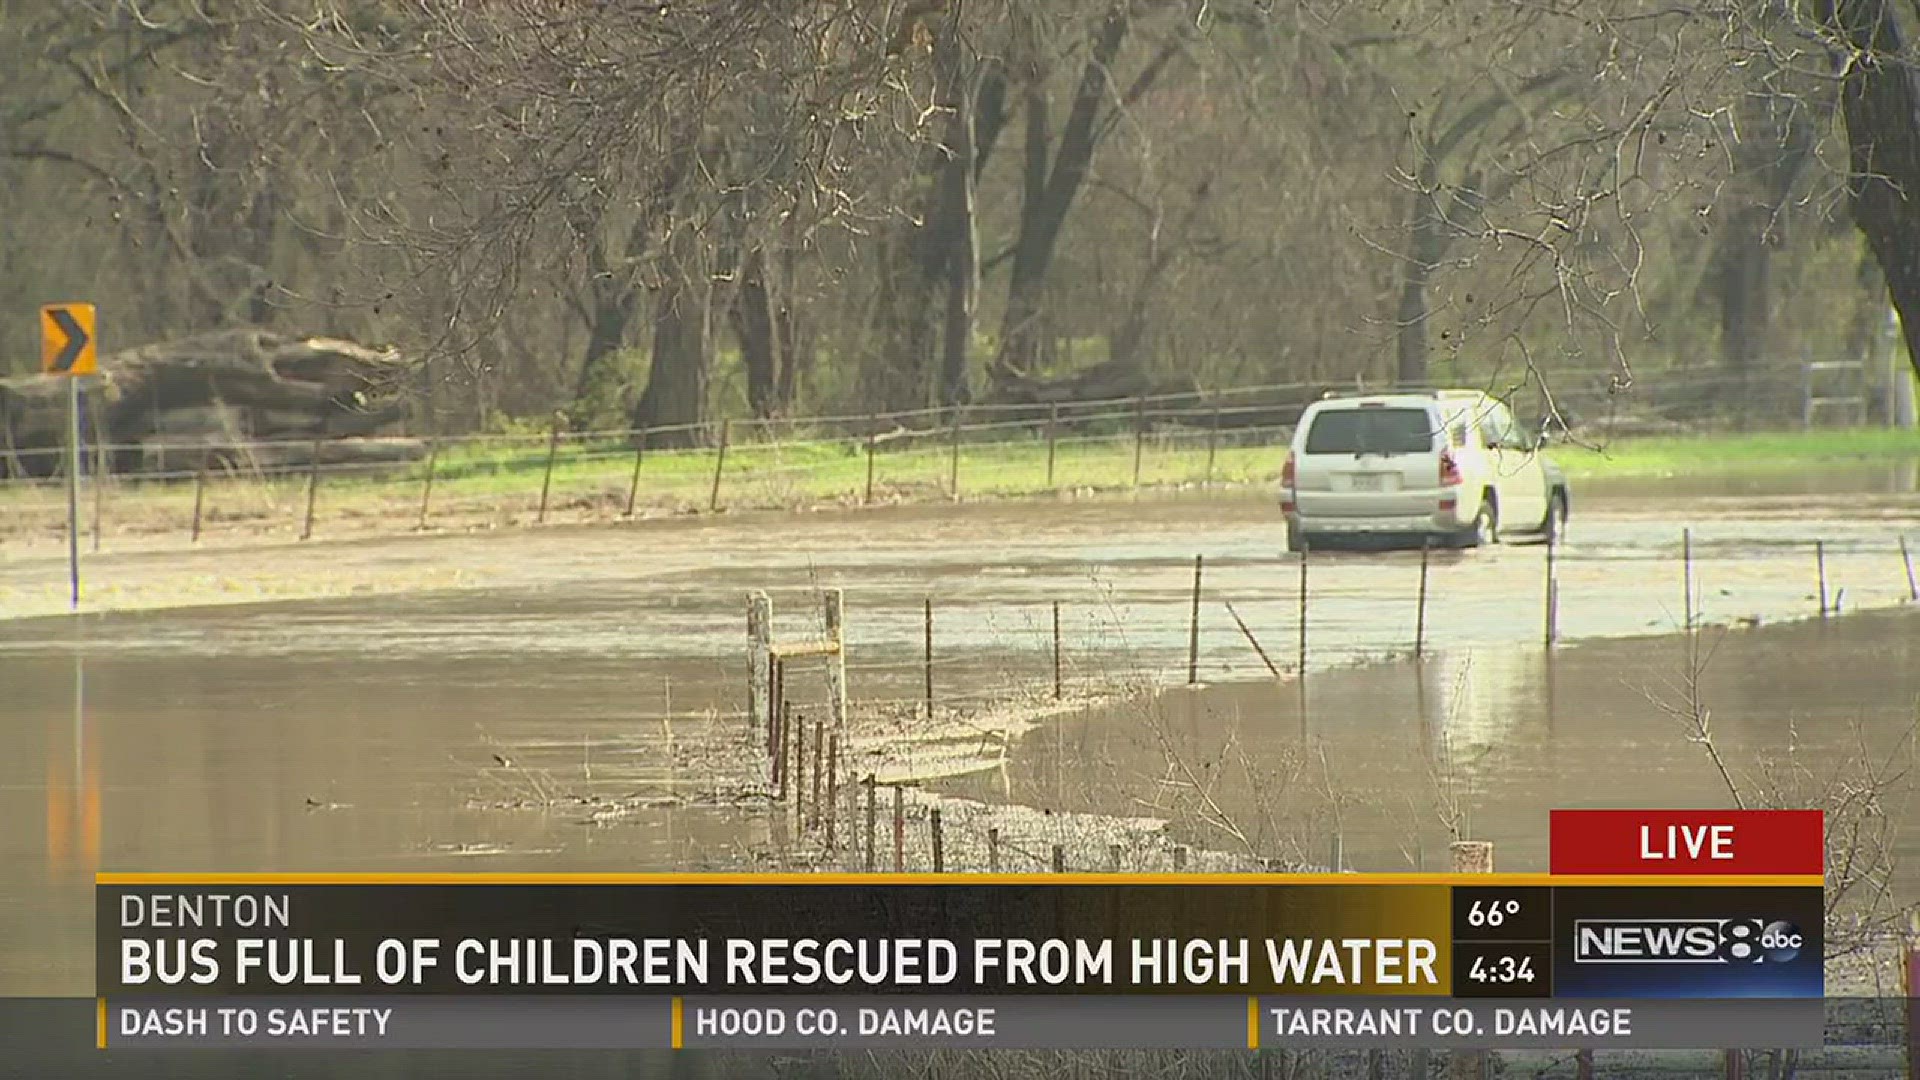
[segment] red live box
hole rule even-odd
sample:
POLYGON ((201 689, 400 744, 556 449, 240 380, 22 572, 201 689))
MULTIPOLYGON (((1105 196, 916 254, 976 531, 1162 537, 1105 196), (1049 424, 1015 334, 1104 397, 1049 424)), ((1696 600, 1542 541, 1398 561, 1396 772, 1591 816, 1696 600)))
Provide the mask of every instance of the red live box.
POLYGON ((1816 810, 1555 810, 1550 813, 1550 870, 1556 874, 1818 875, 1824 872, 1823 812, 1816 810))

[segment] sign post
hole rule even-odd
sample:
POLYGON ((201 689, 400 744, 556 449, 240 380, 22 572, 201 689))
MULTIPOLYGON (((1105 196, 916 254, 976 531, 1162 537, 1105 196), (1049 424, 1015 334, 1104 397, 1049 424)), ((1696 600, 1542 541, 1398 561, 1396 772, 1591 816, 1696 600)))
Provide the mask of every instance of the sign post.
POLYGON ((48 305, 41 307, 42 355, 42 373, 66 377, 68 381, 68 415, 66 457, 70 601, 72 610, 78 611, 80 596, 79 552, 79 472, 81 465, 80 430, 80 378, 97 373, 96 314, 93 304, 72 303, 48 305))

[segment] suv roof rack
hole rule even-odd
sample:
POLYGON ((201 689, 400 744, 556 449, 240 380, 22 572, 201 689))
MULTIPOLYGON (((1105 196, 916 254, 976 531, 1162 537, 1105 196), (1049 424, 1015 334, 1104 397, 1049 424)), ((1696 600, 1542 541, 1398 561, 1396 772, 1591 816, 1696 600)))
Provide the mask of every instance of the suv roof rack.
POLYGON ((1387 397, 1435 397, 1444 392, 1427 389, 1414 389, 1384 388, 1379 390, 1362 391, 1356 390, 1329 390, 1322 393, 1320 400, 1332 400, 1358 398, 1387 397))

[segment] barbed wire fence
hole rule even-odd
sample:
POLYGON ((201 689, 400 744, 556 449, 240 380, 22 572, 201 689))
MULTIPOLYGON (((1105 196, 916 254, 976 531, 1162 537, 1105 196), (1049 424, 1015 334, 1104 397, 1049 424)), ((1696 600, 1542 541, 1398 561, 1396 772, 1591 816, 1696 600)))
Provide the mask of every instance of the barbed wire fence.
MULTIPOLYGON (((97 551, 103 535, 139 535, 191 543, 212 536, 291 536, 589 522, 665 514, 826 504, 862 505, 1169 486, 1206 487, 1271 480, 1302 409, 1325 391, 1325 383, 1280 383, 1229 389, 1040 404, 999 404, 587 431, 569 431, 558 416, 545 431, 431 437, 275 440, 160 438, 124 445, 88 440, 79 459, 90 484, 80 514, 97 551)), ((1582 444, 1604 448, 1613 438, 1727 426, 1726 373, 1705 369, 1645 377, 1623 386, 1616 371, 1563 374, 1554 380, 1550 412, 1582 444)), ((0 447, 0 540, 59 534, 65 527, 63 450, 0 447)), ((1865 398, 1835 398, 1807 364, 1775 364, 1744 374, 1740 394, 1803 403, 1758 426, 1784 428, 1869 421, 1865 398), (1837 412, 1825 406, 1838 399, 1861 407, 1837 412)), ((1548 408, 1537 387, 1489 388, 1548 408)))

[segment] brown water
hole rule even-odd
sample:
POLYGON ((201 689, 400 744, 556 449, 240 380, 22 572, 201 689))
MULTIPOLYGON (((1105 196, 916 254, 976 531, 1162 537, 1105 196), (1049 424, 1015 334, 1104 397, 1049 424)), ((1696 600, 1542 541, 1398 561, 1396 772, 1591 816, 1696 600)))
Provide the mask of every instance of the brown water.
MULTIPOLYGON (((1732 805, 1729 787, 1704 748, 1690 741, 1692 701, 1707 710, 1712 738, 1748 805, 1806 805, 1827 781, 1863 782, 1860 761, 1901 774, 1915 763, 1914 731, 1920 712, 1920 611, 1894 611, 1751 630, 1701 633, 1698 666, 1677 636, 1596 641, 1563 648, 1448 649, 1428 658, 1311 674, 1306 684, 1243 683, 1171 691, 1082 712, 1029 735, 994 782, 950 785, 961 794, 1087 813, 1165 815, 1194 843, 1328 862, 1363 871, 1446 870, 1453 836, 1492 840, 1500 870, 1547 870, 1548 811, 1555 807, 1720 807, 1732 805), (1689 696, 1688 672, 1698 667, 1698 689, 1689 696)), ((1903 778, 1889 787, 1885 815, 1897 825, 1920 819, 1920 790, 1903 778)), ((1897 834, 1902 894, 1920 893, 1920 831, 1897 834)))
MULTIPOLYGON (((686 804, 602 820, 553 794, 673 795, 700 786, 672 750, 711 724, 734 724, 744 701, 744 592, 771 589, 781 634, 813 633, 810 589, 829 584, 847 588, 853 695, 863 702, 921 694, 922 598, 935 597, 936 693, 985 700, 1050 681, 1050 601, 1062 601, 1065 677, 1078 682, 1143 674, 1184 677, 1194 553, 1206 555, 1201 674, 1210 681, 1256 678, 1265 670, 1219 602, 1228 598, 1279 663, 1295 655, 1298 569, 1264 500, 1221 499, 1139 503, 1053 503, 791 515, 221 552, 105 556, 89 564, 94 581, 151 597, 192 596, 209 575, 281 575, 373 583, 367 593, 323 600, 0 622, 0 944, 0 995, 90 992, 92 870, 424 868, 655 869, 722 865, 768 843, 771 824, 752 813, 686 804), (469 573, 457 587, 407 592, 424 571, 469 573)), ((1437 836, 1413 778, 1444 760, 1470 785, 1473 831, 1498 840, 1507 866, 1537 858, 1547 804, 1579 790, 1618 804, 1705 801, 1715 794, 1683 747, 1658 732, 1638 688, 1649 680, 1642 645, 1587 645, 1554 661, 1550 708, 1540 650, 1543 548, 1515 546, 1433 556, 1425 641, 1439 654, 1417 681, 1400 668, 1329 674, 1327 669, 1411 646, 1419 555, 1317 555, 1311 563, 1309 725, 1264 683, 1168 703, 1185 754, 1203 754, 1230 730, 1257 767, 1281 771, 1302 747, 1327 746, 1326 786, 1367 793, 1364 803, 1339 809, 1348 862, 1370 869, 1406 865, 1391 837, 1417 838, 1422 860, 1437 836)), ((1674 626, 1681 606, 1680 526, 1691 524, 1698 609, 1710 620, 1807 618, 1818 605, 1812 539, 1823 538, 1829 586, 1848 608, 1894 606, 1907 594, 1895 541, 1920 522, 1912 496, 1583 501, 1559 558, 1562 634, 1569 639, 1621 638, 1674 626)), ((1912 621, 1880 620, 1856 643, 1851 619, 1795 629, 1779 663, 1762 657, 1713 669, 1731 680, 1713 706, 1730 733, 1777 739, 1796 709, 1822 719, 1870 712, 1878 732, 1908 699, 1912 621), (1883 667, 1842 667, 1830 644, 1885 653, 1883 667)), ((1124 716, 1059 726, 1022 749, 1014 763, 1024 798, 1141 811, 1161 798, 1166 762, 1141 749, 1124 716)), ((31 597, 60 566, 34 555, 0 563, 0 596, 31 597)))

